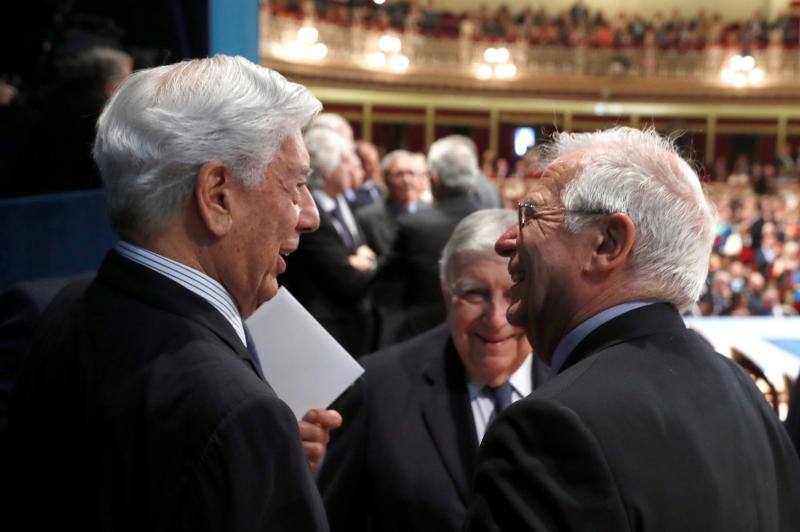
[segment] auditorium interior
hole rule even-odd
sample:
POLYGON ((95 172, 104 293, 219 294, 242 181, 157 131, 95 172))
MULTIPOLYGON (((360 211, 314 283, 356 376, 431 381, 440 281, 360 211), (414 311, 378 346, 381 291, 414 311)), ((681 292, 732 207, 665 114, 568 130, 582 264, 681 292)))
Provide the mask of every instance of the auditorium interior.
MULTIPOLYGON (((108 94, 70 78, 70 58, 94 46, 125 51, 134 69, 219 53, 241 54, 308 87, 330 113, 341 115, 352 128, 354 139, 373 144, 381 156, 398 149, 425 154, 435 140, 453 134, 469 137, 476 145, 481 171, 495 187, 503 207, 514 209, 542 170, 537 164, 537 147, 555 132, 584 132, 622 126, 653 129, 672 138, 692 164, 716 208, 717 222, 707 282, 700 299, 684 319, 706 340, 747 369, 781 420, 800 403, 790 392, 800 370, 800 2, 792 0, 712 0, 701 4, 679 0, 657 2, 581 0, 483 2, 479 0, 282 0, 193 2, 14 2, 9 19, 32 29, 25 37, 2 36, 4 50, 19 50, 0 65, 0 292, 22 282, 80 276, 92 271, 117 238, 106 221, 102 183, 93 173, 90 151, 95 120, 108 94)), ((17 362, 7 359, 22 348, 14 335, 20 325, 0 314, 4 402, 8 396, 17 362)))

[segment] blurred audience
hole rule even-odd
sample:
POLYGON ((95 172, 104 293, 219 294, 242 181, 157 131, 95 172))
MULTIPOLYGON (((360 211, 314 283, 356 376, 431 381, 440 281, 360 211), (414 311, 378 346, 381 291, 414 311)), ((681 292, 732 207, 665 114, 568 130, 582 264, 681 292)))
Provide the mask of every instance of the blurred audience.
POLYGON ((434 1, 402 0, 377 4, 370 2, 353 2, 349 5, 333 0, 298 1, 294 0, 273 0, 262 4, 277 15, 316 19, 340 25, 361 25, 371 29, 396 31, 428 36, 497 41, 526 41, 532 44, 615 48, 635 46, 652 46, 663 49, 699 49, 715 45, 743 47, 750 49, 779 45, 795 48, 798 41, 797 19, 785 10, 770 20, 757 8, 747 20, 723 19, 719 11, 709 15, 702 6, 691 16, 674 7, 667 16, 660 10, 648 19, 636 12, 609 14, 602 9, 591 9, 581 0, 577 0, 570 8, 555 12, 544 6, 526 6, 514 14, 507 4, 502 3, 491 9, 484 3, 477 10, 456 12, 439 8, 434 1))
POLYGON ((287 270, 280 280, 302 304, 351 355, 358 357, 374 348, 372 309, 367 294, 367 289, 375 273, 376 263, 375 253, 365 243, 363 230, 359 226, 345 199, 345 192, 363 179, 363 172, 352 141, 335 129, 324 127, 313 127, 306 132, 304 139, 310 158, 312 194, 320 217, 320 226, 316 232, 303 234, 297 250, 287 258, 287 270))

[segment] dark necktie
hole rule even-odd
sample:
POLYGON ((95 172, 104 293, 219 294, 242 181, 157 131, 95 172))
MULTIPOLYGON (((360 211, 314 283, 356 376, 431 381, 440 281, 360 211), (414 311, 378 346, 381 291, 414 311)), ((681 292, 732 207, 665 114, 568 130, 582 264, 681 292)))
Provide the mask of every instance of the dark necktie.
POLYGON ((254 341, 247 325, 243 323, 244 330, 246 342, 246 347, 251 354, 251 358, 257 370, 257 374, 263 379, 264 378, 263 373, 258 354, 254 341))
POLYGON ((512 401, 512 385, 507 381, 500 386, 495 388, 487 385, 486 388, 487 392, 494 403, 494 412, 490 418, 490 422, 494 420, 500 412, 510 405, 512 401))
POLYGON ((355 241, 346 223, 338 201, 335 201, 333 210, 329 212, 338 223, 337 229, 346 247, 352 252, 356 250, 355 241))

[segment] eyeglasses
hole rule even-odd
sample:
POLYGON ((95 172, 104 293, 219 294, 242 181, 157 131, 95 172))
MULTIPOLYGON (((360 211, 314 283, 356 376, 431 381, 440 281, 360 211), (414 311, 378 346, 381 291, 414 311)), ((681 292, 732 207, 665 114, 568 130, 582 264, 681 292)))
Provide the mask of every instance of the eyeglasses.
POLYGON ((543 214, 555 211, 573 214, 594 215, 608 215, 613 213, 606 210, 569 210, 562 207, 541 207, 533 204, 528 199, 518 202, 518 218, 519 230, 521 231, 528 222, 540 218, 543 214))

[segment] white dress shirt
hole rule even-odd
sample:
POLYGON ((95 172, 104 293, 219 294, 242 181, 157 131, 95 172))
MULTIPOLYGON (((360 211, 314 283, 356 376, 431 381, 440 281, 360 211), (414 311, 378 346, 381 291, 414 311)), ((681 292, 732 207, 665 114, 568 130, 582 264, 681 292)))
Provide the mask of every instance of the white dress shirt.
POLYGON ((119 241, 115 248, 120 255, 134 262, 150 269, 166 277, 206 300, 210 304, 229 322, 245 346, 247 345, 243 322, 236 306, 228 291, 217 281, 196 269, 125 241, 119 241))
MULTIPOLYGON (((486 384, 468 375, 467 385, 478 441, 480 443, 491 421, 494 417, 494 401, 485 389, 486 384)), ((511 399, 512 403, 530 394, 533 388, 532 377, 532 356, 530 352, 520 367, 513 373, 509 379, 512 389, 511 399)))

